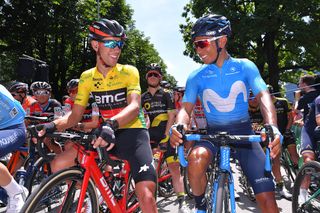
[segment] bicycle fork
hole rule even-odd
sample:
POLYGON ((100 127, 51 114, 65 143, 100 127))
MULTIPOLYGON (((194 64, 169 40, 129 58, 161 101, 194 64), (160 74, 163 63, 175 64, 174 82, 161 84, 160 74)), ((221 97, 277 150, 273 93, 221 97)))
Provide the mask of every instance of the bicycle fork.
MULTIPOLYGON (((236 213, 235 199, 234 186, 234 182, 230 166, 230 147, 226 146, 220 146, 220 155, 219 170, 218 172, 222 173, 226 173, 226 174, 228 178, 228 182, 230 198, 229 200, 231 205, 231 213, 236 213)), ((219 180, 222 176, 219 174, 218 173, 218 178, 215 179, 213 187, 212 200, 213 200, 212 205, 212 210, 215 211, 216 209, 216 202, 217 198, 218 184, 219 180)))
MULTIPOLYGON (((78 206, 77 207, 77 212, 81 212, 82 207, 85 199, 86 192, 90 178, 91 177, 99 190, 102 196, 107 203, 108 207, 113 211, 111 212, 122 212, 122 211, 117 202, 116 198, 115 198, 111 189, 108 185, 104 177, 99 169, 99 168, 95 162, 95 158, 91 156, 89 157, 84 155, 81 164, 84 164, 84 168, 88 169, 85 171, 83 180, 80 193, 78 206)), ((95 155, 92 153, 90 153, 90 155, 95 155)))

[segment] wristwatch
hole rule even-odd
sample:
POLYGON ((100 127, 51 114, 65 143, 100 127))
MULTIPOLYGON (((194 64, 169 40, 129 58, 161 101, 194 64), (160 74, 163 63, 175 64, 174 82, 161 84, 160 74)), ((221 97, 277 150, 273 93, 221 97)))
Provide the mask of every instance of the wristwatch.
POLYGON ((107 119, 105 122, 109 124, 112 128, 114 131, 118 130, 119 126, 119 124, 117 120, 113 118, 109 118, 111 119, 107 119))

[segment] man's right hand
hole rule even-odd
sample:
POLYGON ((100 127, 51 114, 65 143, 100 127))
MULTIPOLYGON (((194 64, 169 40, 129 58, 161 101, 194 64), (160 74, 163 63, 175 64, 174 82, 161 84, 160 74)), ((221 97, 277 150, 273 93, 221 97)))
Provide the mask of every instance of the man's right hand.
POLYGON ((111 123, 105 123, 97 133, 99 132, 99 136, 96 140, 92 142, 94 148, 100 147, 104 147, 109 145, 109 147, 107 149, 107 151, 111 150, 115 145, 116 140, 114 131, 115 132, 113 128, 110 124, 111 123))
POLYGON ((178 146, 183 143, 183 136, 177 129, 177 128, 182 127, 182 128, 185 132, 187 129, 186 125, 180 124, 176 124, 171 127, 170 141, 170 145, 174 148, 178 146))

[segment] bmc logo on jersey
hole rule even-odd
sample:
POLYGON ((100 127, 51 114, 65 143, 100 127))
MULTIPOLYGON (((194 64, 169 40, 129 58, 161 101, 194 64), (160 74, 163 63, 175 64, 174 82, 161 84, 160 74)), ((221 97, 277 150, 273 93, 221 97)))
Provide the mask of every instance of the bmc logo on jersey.
POLYGON ((108 92, 92 92, 93 95, 96 102, 100 109, 113 109, 120 108, 126 106, 127 101, 126 100, 126 88, 121 88, 121 89, 106 91, 108 92))

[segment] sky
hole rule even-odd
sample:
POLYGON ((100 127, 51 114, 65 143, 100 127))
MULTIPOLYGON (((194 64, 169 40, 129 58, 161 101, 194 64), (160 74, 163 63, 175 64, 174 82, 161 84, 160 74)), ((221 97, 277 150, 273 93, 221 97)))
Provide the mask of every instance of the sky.
POLYGON ((183 11, 183 8, 190 0, 126 0, 127 4, 129 4, 134 11, 133 18, 135 21, 135 25, 138 30, 144 32, 145 36, 150 38, 150 42, 152 43, 167 66, 167 73, 175 77, 178 82, 177 85, 184 87, 189 73, 201 66, 201 65, 195 62, 189 57, 182 55, 185 48, 182 35, 179 31, 179 24, 184 23, 184 19, 181 15, 183 11))

